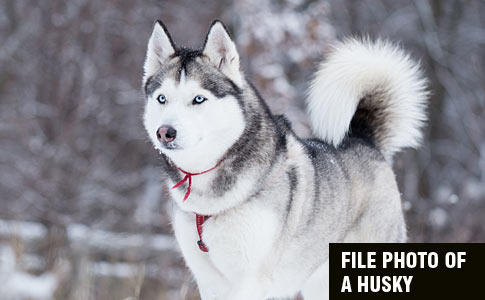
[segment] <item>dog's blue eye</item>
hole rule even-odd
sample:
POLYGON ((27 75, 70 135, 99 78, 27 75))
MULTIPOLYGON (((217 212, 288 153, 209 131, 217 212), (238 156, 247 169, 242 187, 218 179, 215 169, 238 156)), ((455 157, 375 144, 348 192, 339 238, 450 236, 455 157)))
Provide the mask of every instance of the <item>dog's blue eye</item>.
POLYGON ((200 95, 199 95, 195 97, 193 101, 193 104, 200 104, 207 100, 208 99, 200 95))
POLYGON ((161 95, 158 96, 157 99, 159 103, 164 104, 165 104, 166 100, 166 97, 165 96, 161 94, 161 95))

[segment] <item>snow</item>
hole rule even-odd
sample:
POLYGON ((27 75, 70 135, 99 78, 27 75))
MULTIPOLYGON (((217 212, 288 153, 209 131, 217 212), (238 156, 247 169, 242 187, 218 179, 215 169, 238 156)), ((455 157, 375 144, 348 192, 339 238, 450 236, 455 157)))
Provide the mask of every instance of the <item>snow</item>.
POLYGON ((46 228, 42 225, 38 223, 32 222, 26 222, 8 221, 0 219, 0 236, 11 236, 15 232, 19 236, 26 240, 36 239, 40 239, 44 237, 47 233, 46 228))
MULTIPOLYGON (((37 276, 29 273, 24 269, 42 270, 44 266, 44 261, 41 257, 27 253, 22 253, 19 259, 10 245, 6 243, 2 244, 2 240, 8 240, 14 238, 24 241, 23 243, 41 240, 47 238, 47 229, 41 223, 4 220, 0 220, 0 282, 0 300, 43 300, 54 299, 54 295, 61 278, 60 272, 45 272, 37 276)), ((100 249, 106 252, 116 252, 131 249, 137 252, 157 252, 169 251, 173 252, 178 251, 173 237, 161 234, 152 234, 148 235, 121 233, 91 228, 82 224, 69 224, 66 228, 68 239, 73 249, 100 249)), ((95 261, 87 263, 88 272, 96 276, 101 276, 124 278, 132 278, 140 274, 156 279, 160 273, 160 267, 155 264, 116 262, 95 261)))
POLYGON ((138 234, 117 233, 101 230, 93 229, 81 224, 72 224, 67 227, 68 238, 73 242, 86 244, 91 248, 114 249, 126 249, 143 247, 158 251, 166 251, 175 249, 175 242, 173 237, 166 235, 155 234, 153 235, 145 236, 138 234))
POLYGON ((133 264, 125 263, 116 263, 98 262, 94 264, 92 269, 94 273, 98 275, 111 276, 123 278, 132 277, 136 274, 140 272, 142 268, 133 264))
MULTIPOLYGON (((167 251, 176 250, 176 244, 174 238, 168 235, 158 234, 147 235, 135 234, 119 233, 90 228, 82 224, 68 224, 67 229, 68 238, 72 243, 85 245, 90 248, 107 249, 130 249, 143 247, 156 251, 167 251)), ((41 223, 1 220, 0 218, 0 236, 17 236, 26 241, 46 238, 47 230, 41 223)))
POLYGON ((14 252, 11 247, 5 246, 0 248, 0 279, 2 283, 0 291, 3 300, 20 300, 24 299, 39 300, 43 300, 52 299, 58 284, 58 280, 53 273, 49 272, 44 273, 38 276, 33 275, 16 269, 16 260, 14 252))

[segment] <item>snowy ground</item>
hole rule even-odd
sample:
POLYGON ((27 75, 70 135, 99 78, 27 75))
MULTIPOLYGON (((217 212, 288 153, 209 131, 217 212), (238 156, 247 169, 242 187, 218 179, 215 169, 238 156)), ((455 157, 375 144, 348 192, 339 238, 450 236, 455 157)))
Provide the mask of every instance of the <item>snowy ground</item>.
MULTIPOLYGON (((47 238, 48 231, 41 223, 0 220, 0 282, 0 293, 2 300, 21 300, 25 299, 40 300, 54 299, 54 294, 59 286, 63 283, 63 278, 75 268, 75 263, 66 259, 59 260, 53 270, 45 272, 38 271, 45 268, 45 258, 28 252, 28 245, 47 238), (18 249, 19 240, 23 249, 18 249), (14 240, 18 241, 16 243, 8 242, 14 240)), ((117 233, 101 230, 91 229, 83 224, 72 224, 67 227, 67 238, 73 253, 103 253, 99 257, 109 257, 111 253, 117 254, 122 252, 135 253, 142 253, 146 256, 167 255, 177 256, 177 249, 173 237, 159 234, 149 235, 117 233)), ((161 270, 162 266, 155 263, 146 263, 147 259, 140 261, 122 261, 112 262, 104 260, 91 260, 89 254, 81 258, 82 274, 89 278, 116 278, 120 280, 129 280, 135 278, 159 280, 162 273, 168 282, 180 281, 181 274, 175 274, 161 270)))

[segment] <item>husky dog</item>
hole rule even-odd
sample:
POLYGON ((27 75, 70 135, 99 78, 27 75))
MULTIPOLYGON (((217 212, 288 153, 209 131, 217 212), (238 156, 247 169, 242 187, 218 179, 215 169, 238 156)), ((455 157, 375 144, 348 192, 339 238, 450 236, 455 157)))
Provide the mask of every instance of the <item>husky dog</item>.
POLYGON ((301 139, 295 135, 285 117, 273 115, 255 88, 245 77, 241 70, 238 51, 225 26, 219 21, 213 21, 202 49, 194 50, 176 46, 162 22, 158 21, 149 40, 144 70, 143 84, 145 97, 144 125, 150 139, 159 151, 173 202, 173 222, 174 232, 186 262, 197 282, 202 299, 243 300, 288 299, 301 293, 305 300, 327 299, 329 242, 405 242, 406 230, 399 194, 391 164, 392 156, 402 148, 419 146, 427 99, 426 83, 418 65, 400 48, 387 42, 351 39, 335 45, 332 52, 320 66, 312 83, 307 102, 315 139, 301 139))

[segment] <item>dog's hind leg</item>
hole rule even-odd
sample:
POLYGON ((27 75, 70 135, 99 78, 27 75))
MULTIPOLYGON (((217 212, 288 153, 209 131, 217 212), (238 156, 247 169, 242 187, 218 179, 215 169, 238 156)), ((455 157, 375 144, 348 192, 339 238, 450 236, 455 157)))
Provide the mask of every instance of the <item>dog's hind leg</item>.
POLYGON ((304 300, 329 300, 329 262, 328 260, 318 268, 309 278, 303 287, 302 292, 301 290, 304 300))

